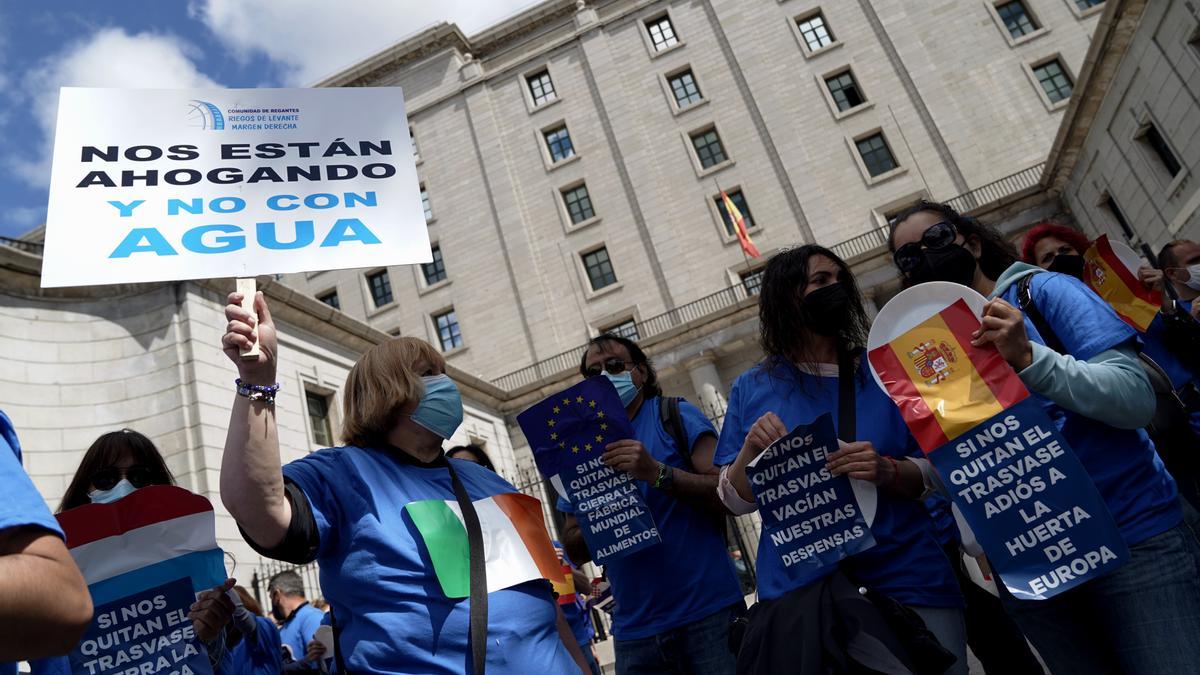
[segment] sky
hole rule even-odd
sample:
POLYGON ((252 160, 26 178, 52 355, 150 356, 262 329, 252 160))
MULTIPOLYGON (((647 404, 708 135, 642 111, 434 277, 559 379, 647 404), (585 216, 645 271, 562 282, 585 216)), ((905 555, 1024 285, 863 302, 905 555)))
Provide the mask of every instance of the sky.
POLYGON ((0 0, 0 205, 0 236, 15 237, 45 223, 58 92, 60 86, 163 88, 216 87, 306 87, 439 21, 455 22, 469 36, 535 2, 526 0, 192 0, 0 0))

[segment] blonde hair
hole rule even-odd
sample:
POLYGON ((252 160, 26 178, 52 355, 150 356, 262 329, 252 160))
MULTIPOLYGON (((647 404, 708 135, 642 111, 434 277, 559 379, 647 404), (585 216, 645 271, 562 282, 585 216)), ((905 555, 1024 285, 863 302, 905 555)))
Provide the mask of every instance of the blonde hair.
POLYGON ((361 447, 382 443, 397 423, 401 409, 410 401, 419 399, 424 394, 424 386, 417 368, 421 361, 431 366, 444 366, 444 359, 429 343, 414 337, 399 337, 374 346, 363 355, 351 370, 347 378, 343 400, 343 423, 341 436, 344 443, 361 447))

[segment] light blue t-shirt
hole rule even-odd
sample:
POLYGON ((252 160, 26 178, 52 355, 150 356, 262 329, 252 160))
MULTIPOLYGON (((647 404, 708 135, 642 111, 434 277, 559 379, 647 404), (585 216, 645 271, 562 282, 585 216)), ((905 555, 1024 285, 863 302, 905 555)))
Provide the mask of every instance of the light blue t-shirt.
MULTIPOLYGON (((1174 527, 1183 519, 1175 482, 1166 470, 1146 432, 1142 430, 1119 429, 1064 409, 1045 398, 1035 394, 1048 414, 1055 422, 1100 492, 1127 544, 1135 544, 1174 527)), ((1085 361, 1107 350, 1122 346, 1137 346, 1138 339, 1136 331, 1118 317, 1111 306, 1074 277, 1055 273, 1039 273, 1031 277, 1030 292, 1034 303, 1069 354, 1076 359, 1085 361)), ((1045 344, 1035 325, 1025 316, 1024 326, 1029 339, 1040 344, 1045 344)), ((1018 284, 1012 283, 1001 296, 1012 305, 1017 306, 1018 284)))
MULTIPOLYGON (((649 637, 701 619, 743 600, 741 589, 722 533, 708 517, 691 505, 642 481, 636 481, 661 538, 661 542, 609 561, 605 565, 615 602, 612 629, 615 639, 628 640, 649 637)), ((660 397, 644 400, 632 422, 634 434, 655 460, 686 471, 691 463, 676 448, 675 441, 660 421, 660 397)), ((688 457, 701 435, 717 435, 711 423, 693 404, 680 400, 680 415, 689 446, 688 457)), ((574 513, 573 507, 560 496, 557 507, 565 513, 574 513)))
POLYGON ((245 637, 231 650, 229 670, 230 675, 278 675, 282 667, 281 634, 272 621, 264 617, 255 616, 256 630, 254 635, 245 637))
MULTIPOLYGON (((931 516, 921 502, 893 497, 879 489, 876 514, 871 529, 876 545, 847 559, 844 564, 857 583, 867 586, 909 606, 960 607, 963 603, 957 582, 940 546, 931 516)), ((785 361, 770 367, 765 361, 739 376, 732 389, 717 451, 717 464, 728 465, 735 460, 752 425, 767 411, 777 414, 789 430, 812 422, 822 414, 831 413, 836 427, 839 416, 838 376, 826 377, 804 373, 785 361)), ((898 458, 921 455, 896 406, 861 367, 855 373, 856 429, 857 441, 870 441, 880 455, 898 458)), ((786 568, 770 536, 761 538, 758 555, 759 596, 771 600, 833 573, 833 565, 817 572, 805 566, 786 568)))
MULTIPOLYGON (((283 467, 284 475, 301 489, 312 506, 320 540, 317 556, 321 571, 321 586, 335 613, 344 662, 349 672, 394 673, 470 673, 472 659, 468 644, 470 599, 449 599, 444 595, 420 536, 404 508, 410 502, 428 499, 451 500, 455 497, 444 459, 426 466, 394 450, 342 447, 318 451, 283 467)), ((556 631, 557 615, 549 581, 537 580, 489 593, 487 671, 494 674, 561 673, 577 668, 556 631)), ((475 463, 450 459, 472 501, 516 490, 502 478, 475 463)))
POLYGON ((300 661, 304 659, 308 645, 320 624, 325 613, 309 604, 305 603, 294 611, 292 615, 279 629, 279 637, 281 644, 290 647, 294 661, 300 661))

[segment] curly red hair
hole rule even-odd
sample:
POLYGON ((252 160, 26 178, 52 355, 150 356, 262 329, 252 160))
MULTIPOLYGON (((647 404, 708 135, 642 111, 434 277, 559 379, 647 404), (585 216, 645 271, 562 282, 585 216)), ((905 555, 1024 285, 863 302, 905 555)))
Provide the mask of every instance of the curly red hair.
POLYGON ((1032 227, 1025 235, 1021 245, 1021 253, 1023 261, 1030 264, 1037 264, 1034 254, 1036 245, 1043 239, 1047 237, 1054 237, 1072 246, 1082 255, 1091 245, 1089 240, 1079 231, 1073 228, 1051 222, 1041 222, 1032 227))

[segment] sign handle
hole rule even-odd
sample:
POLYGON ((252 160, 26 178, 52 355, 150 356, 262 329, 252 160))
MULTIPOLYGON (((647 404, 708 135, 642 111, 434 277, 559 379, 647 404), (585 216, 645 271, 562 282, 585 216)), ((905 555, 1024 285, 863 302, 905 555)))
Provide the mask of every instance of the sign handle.
MULTIPOLYGON (((255 277, 237 279, 237 292, 243 296, 242 303, 242 308, 258 319, 254 306, 257 288, 255 277)), ((260 354, 260 346, 258 340, 258 329, 257 322, 253 328, 253 342, 249 348, 240 352, 240 358, 248 360, 256 360, 260 354)))

